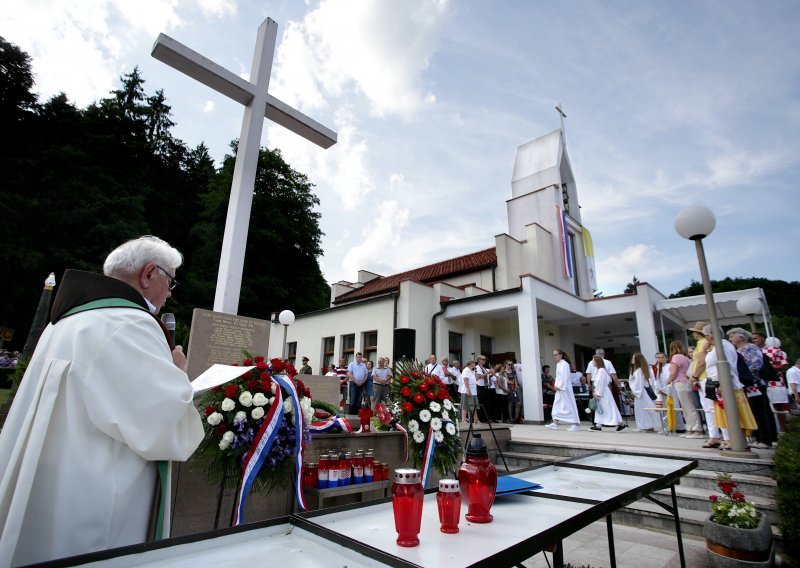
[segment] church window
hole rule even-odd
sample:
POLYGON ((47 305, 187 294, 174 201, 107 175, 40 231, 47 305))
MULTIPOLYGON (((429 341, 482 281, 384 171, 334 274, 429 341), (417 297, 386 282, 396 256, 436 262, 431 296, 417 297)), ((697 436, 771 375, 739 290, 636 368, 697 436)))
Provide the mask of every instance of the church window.
POLYGON ((492 349, 492 338, 488 336, 480 335, 480 354, 487 356, 487 361, 491 361, 492 349))
POLYGON ((354 361, 355 349, 355 334, 350 334, 341 336, 342 342, 342 356, 345 360, 347 364, 354 361))
POLYGON ((452 362, 458 360, 463 364, 465 362, 462 357, 462 349, 463 335, 455 332, 449 332, 449 360, 452 362))
POLYGON ((364 332, 363 337, 363 347, 362 349, 364 358, 371 361, 375 364, 377 364, 378 336, 378 331, 370 331, 368 332, 364 332))
POLYGON ((323 372, 326 372, 334 367, 335 363, 334 359, 335 353, 335 337, 327 337, 322 340, 323 353, 322 362, 322 368, 323 372))

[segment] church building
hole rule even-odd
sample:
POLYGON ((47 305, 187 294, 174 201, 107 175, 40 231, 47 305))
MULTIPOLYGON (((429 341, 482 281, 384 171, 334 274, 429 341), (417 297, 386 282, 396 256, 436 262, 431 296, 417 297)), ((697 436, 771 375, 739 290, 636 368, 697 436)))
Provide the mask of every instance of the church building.
MULTIPOLYGON (((314 372, 322 374, 344 357, 349 363, 358 351, 374 362, 384 355, 396 360, 404 356, 423 360, 431 354, 464 362, 484 353, 492 363, 514 358, 523 365, 525 419, 529 421, 542 422, 541 365, 553 365, 552 350, 559 347, 571 355, 580 370, 584 370, 596 348, 604 347, 608 359, 615 353, 642 353, 653 362, 656 351, 663 350, 667 334, 686 341, 686 329, 696 321, 708 319, 703 297, 669 299, 646 283, 637 284, 636 293, 595 298, 596 282, 591 236, 582 224, 577 187, 561 128, 522 145, 517 150, 507 208, 508 228, 483 250, 384 277, 361 269, 355 282, 340 281, 331 286, 331 303, 328 309, 297 315, 295 322, 285 330, 288 356, 299 363, 301 357, 308 357, 314 372)), ((734 305, 741 296, 754 296, 762 302, 764 322, 769 320, 766 301, 760 289, 714 295, 722 324, 744 321, 734 305)), ((282 325, 273 317, 269 354, 284 353, 282 325)))

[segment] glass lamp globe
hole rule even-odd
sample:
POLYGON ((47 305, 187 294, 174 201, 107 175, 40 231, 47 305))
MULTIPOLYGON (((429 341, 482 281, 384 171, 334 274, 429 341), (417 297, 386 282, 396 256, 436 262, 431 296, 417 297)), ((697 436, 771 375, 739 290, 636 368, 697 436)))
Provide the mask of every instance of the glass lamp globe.
POLYGON ((280 323, 287 326, 293 324, 295 320, 295 314, 290 310, 284 310, 280 312, 278 318, 280 323))
POLYGON ((736 307, 739 312, 744 315, 750 315, 760 313, 762 309, 761 303, 758 298, 750 296, 746 296, 738 299, 736 303, 736 307))
POLYGON ((716 219, 714 214, 709 208, 699 205, 695 205, 687 207, 680 211, 675 220, 674 225, 676 232, 681 236, 690 240, 695 240, 704 238, 710 234, 714 230, 716 223, 716 219))

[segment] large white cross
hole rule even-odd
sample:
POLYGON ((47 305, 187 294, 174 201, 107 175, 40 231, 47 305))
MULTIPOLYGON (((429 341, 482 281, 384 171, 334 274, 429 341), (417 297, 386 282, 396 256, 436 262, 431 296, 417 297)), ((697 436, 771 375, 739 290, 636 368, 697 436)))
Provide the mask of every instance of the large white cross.
POLYGON ((328 148, 337 142, 336 133, 268 94, 268 90, 277 32, 277 23, 268 18, 259 27, 249 82, 164 34, 159 35, 152 50, 152 56, 241 104, 245 107, 233 177, 222 247, 214 305, 214 311, 236 314, 238 309, 244 260, 264 116, 324 148, 328 148))

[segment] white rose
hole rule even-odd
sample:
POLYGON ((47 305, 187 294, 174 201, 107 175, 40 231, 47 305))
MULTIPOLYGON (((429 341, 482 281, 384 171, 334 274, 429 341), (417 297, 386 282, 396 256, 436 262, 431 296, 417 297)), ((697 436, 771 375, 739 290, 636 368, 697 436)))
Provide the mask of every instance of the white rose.
POLYGON ((419 423, 415 420, 413 419, 408 421, 408 430, 412 433, 419 431, 419 423))
POLYGON ((424 433, 418 430, 419 431, 414 432, 413 434, 413 438, 416 443, 420 443, 424 442, 425 438, 425 437, 424 433))
POLYGON ((253 404, 256 406, 263 406, 267 404, 268 403, 268 399, 267 398, 264 394, 259 392, 260 393, 256 393, 253 397, 253 404))
POLYGON ((441 406, 438 402, 434 401, 430 402, 429 407, 432 412, 437 412, 437 413, 441 410, 441 406))
POLYGON ((291 399, 285 399, 283 405, 285 414, 286 413, 293 413, 293 405, 291 399))
POLYGON ((443 405, 446 410, 450 410, 454 407, 449 399, 445 399, 443 402, 443 405))
POLYGON ((252 394, 248 391, 244 391, 239 397, 239 403, 246 407, 250 407, 253 403, 253 398, 252 394))
POLYGON ((251 415, 254 420, 258 420, 264 416, 265 412, 262 406, 257 406, 252 410, 251 415))
POLYGON ((219 412, 215 412, 208 416, 207 421, 211 426, 214 426, 219 425, 223 418, 222 414, 218 413, 219 412))
POLYGON ((442 425, 442 421, 439 417, 435 417, 431 419, 431 427, 434 431, 438 431, 441 429, 442 425))
POLYGON ((234 409, 235 407, 235 403, 232 399, 228 398, 226 398, 222 401, 221 405, 221 409, 224 411, 230 411, 234 409))
POLYGON ((431 414, 429 410, 425 409, 424 409, 420 412, 419 417, 421 421, 426 423, 430 421, 431 419, 431 414))
POLYGON ((247 414, 243 411, 238 411, 235 416, 235 420, 238 421, 242 421, 246 420, 247 414))
POLYGON ((225 450, 229 448, 234 438, 234 434, 228 430, 223 436, 220 442, 219 441, 219 446, 220 450, 225 450))
POLYGON ((307 397, 303 397, 300 401, 300 405, 304 412, 312 408, 312 403, 311 399, 307 397))
POLYGON ((450 420, 450 417, 448 412, 447 411, 443 411, 441 417, 443 421, 447 421, 450 420))
POLYGON ((434 436, 436 443, 442 443, 444 439, 444 436, 441 431, 435 431, 434 436))
POLYGON ((314 412, 313 408, 303 409, 304 420, 305 418, 306 423, 311 423, 313 418, 314 412))
POLYGON ((445 429, 450 436, 451 434, 451 436, 456 434, 456 428, 454 424, 453 423, 450 423, 446 424, 445 429))

